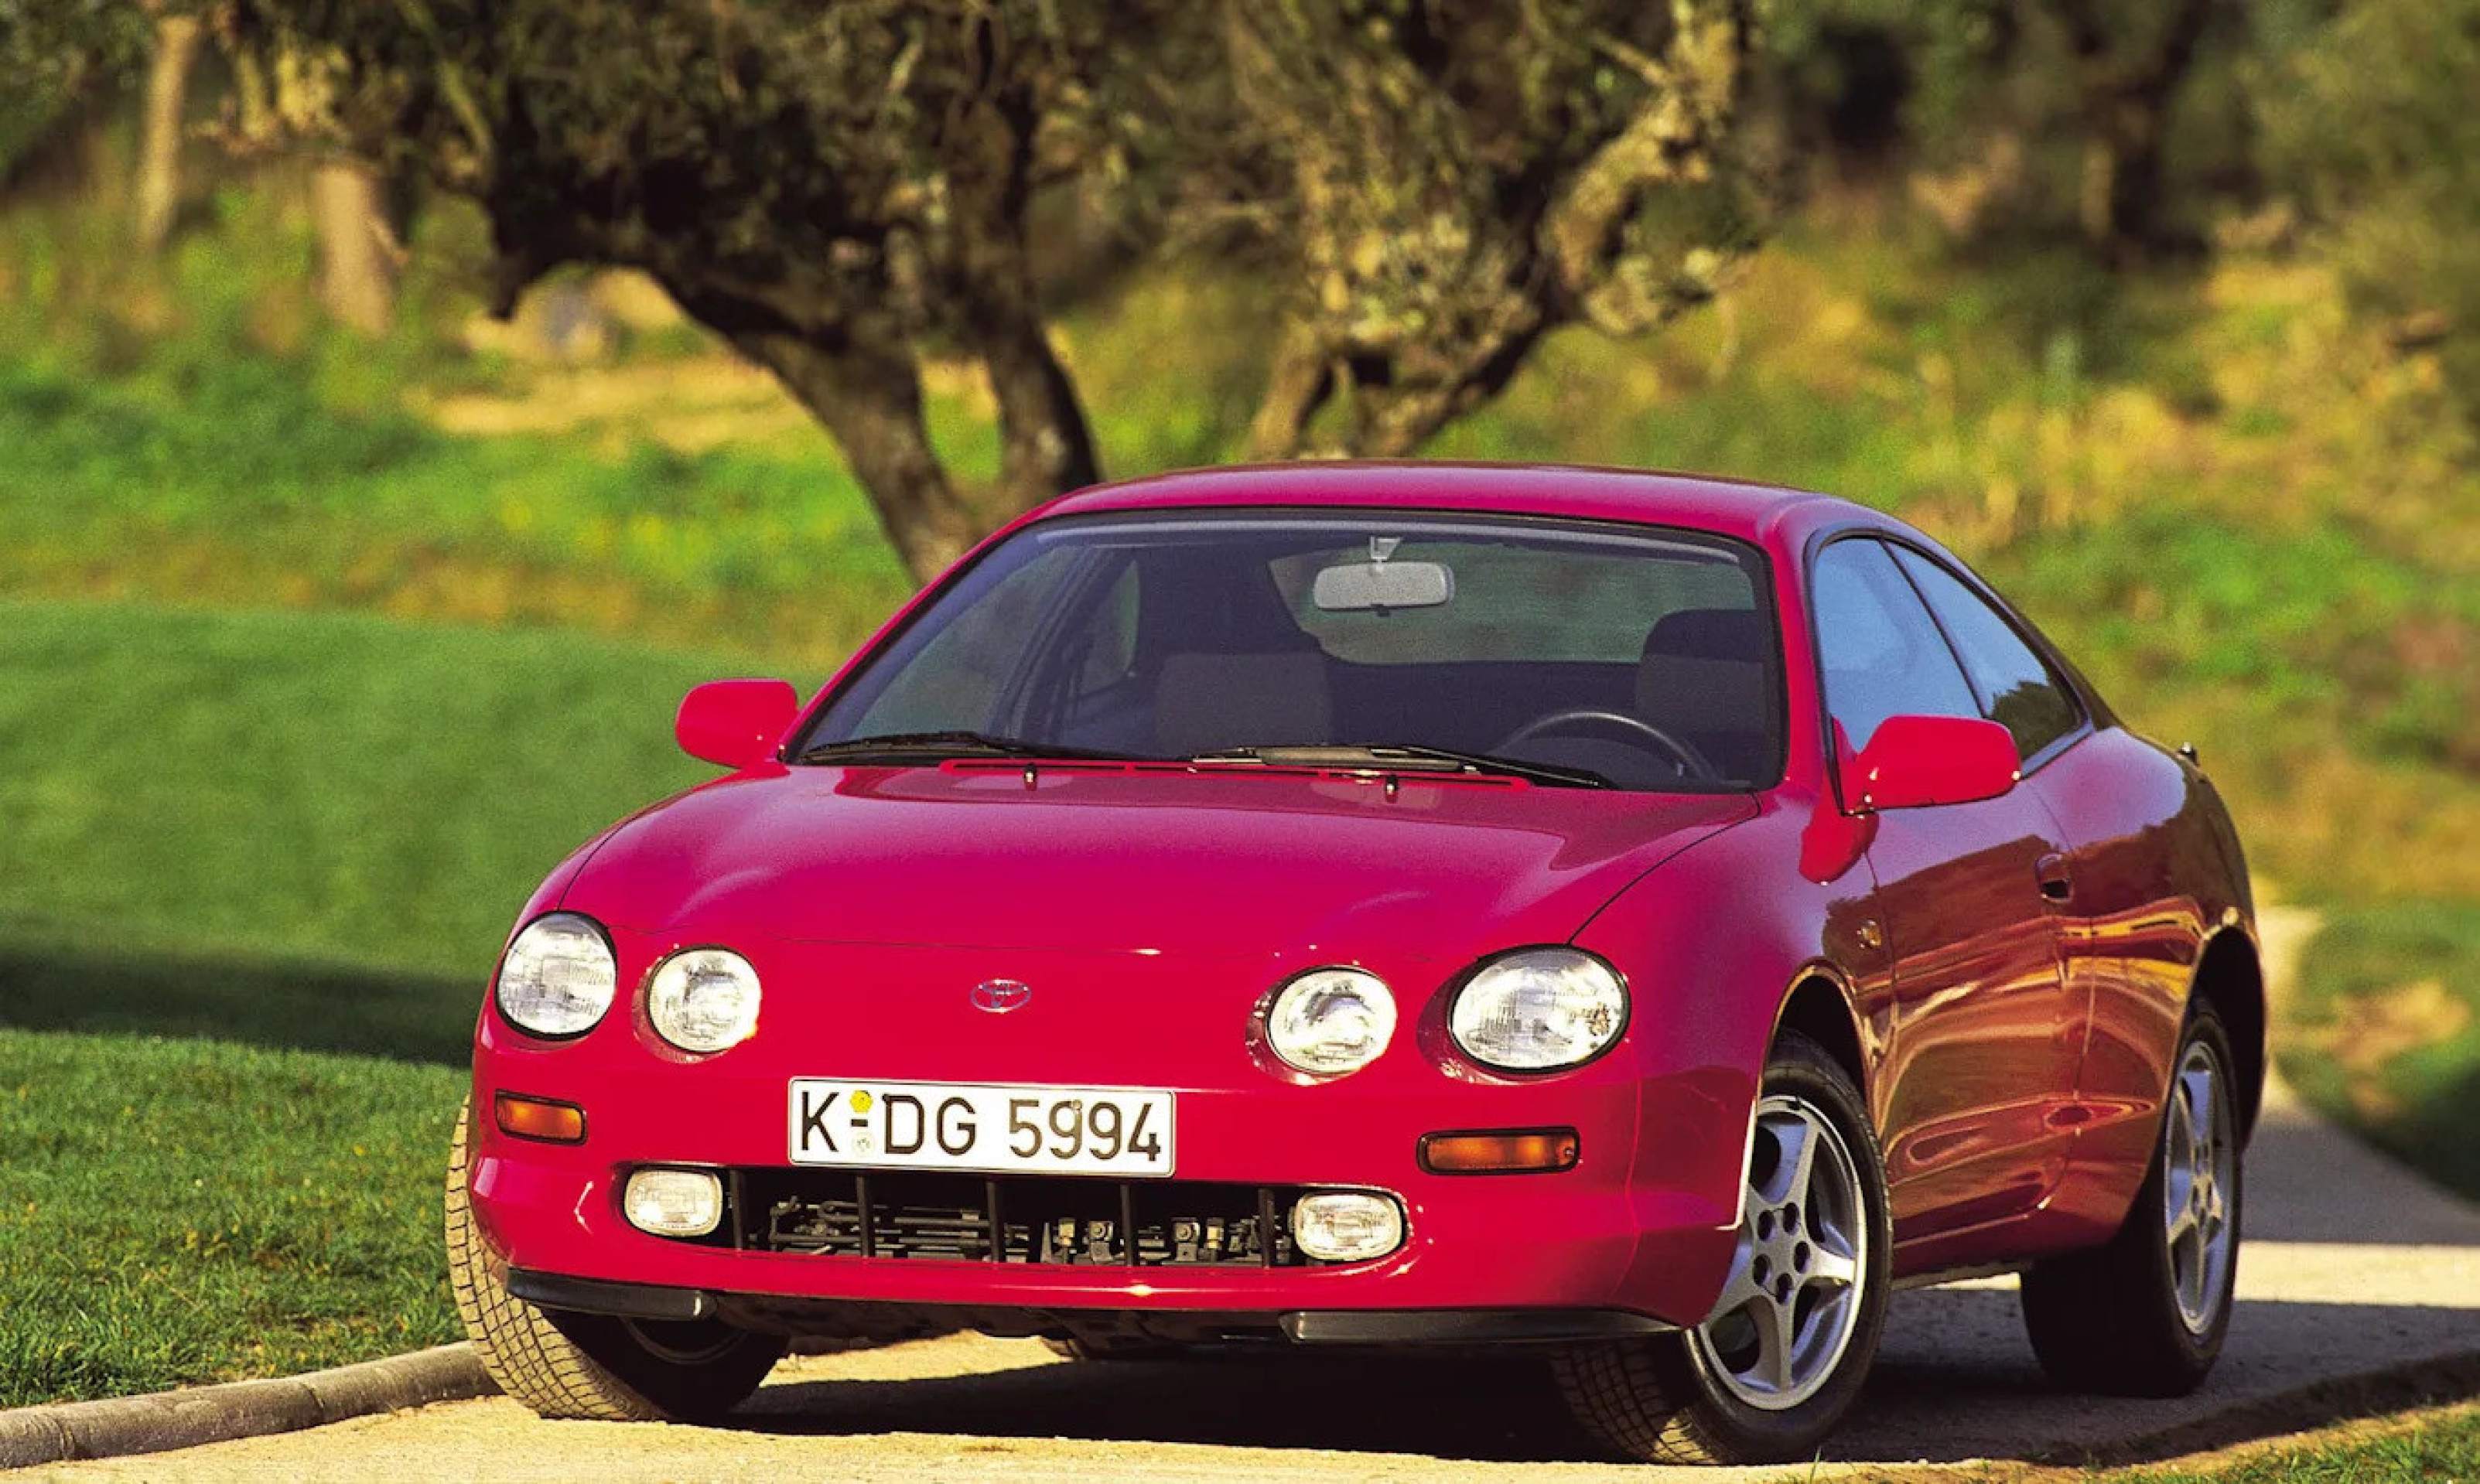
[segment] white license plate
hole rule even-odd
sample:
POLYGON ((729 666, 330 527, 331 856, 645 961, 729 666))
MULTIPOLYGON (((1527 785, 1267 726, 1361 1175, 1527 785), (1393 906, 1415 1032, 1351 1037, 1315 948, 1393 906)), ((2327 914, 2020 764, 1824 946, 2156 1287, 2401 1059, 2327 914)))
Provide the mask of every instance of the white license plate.
POLYGON ((793 1164, 871 1168, 924 1168, 997 1172, 1100 1174, 1130 1178, 1166 1177, 1174 1174, 1175 1099, 1171 1092, 1134 1089, 946 1084, 795 1078, 789 1084, 789 1158, 793 1164))

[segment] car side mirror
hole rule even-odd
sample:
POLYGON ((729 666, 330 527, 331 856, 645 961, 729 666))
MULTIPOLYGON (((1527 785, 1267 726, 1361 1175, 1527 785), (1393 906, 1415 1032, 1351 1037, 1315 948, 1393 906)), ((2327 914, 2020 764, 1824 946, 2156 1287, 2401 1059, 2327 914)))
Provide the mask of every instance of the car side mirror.
POLYGON ((698 684, 685 695, 676 716, 675 732, 680 748, 694 757, 736 770, 768 760, 800 712, 798 693, 790 683, 780 679, 726 679, 698 684))
POLYGON ((1884 720, 1848 768, 1847 787, 1859 808, 1880 810, 1971 802, 1998 797, 2009 792, 2020 777, 2018 754, 2011 733, 2001 724, 1981 719, 1899 714, 1884 720))

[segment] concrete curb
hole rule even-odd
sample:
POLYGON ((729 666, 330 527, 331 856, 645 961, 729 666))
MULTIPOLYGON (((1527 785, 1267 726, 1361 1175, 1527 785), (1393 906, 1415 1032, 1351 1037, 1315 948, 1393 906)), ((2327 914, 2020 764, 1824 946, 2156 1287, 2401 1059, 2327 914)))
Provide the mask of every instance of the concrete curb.
POLYGON ((2335 1377, 2271 1394, 2232 1402, 2204 1415, 2098 1447, 2047 1449, 2035 1454, 2033 1461, 2060 1466, 2109 1467, 2162 1463, 2218 1448, 2302 1433, 2351 1420, 2461 1401, 2480 1394, 2480 1349, 2467 1353, 2434 1357, 2374 1371, 2335 1377))
POLYGON ((300 1375, 190 1388, 144 1395, 0 1411, 0 1469, 152 1452, 319 1426, 356 1417, 479 1396, 496 1392, 469 1343, 458 1343, 300 1375))

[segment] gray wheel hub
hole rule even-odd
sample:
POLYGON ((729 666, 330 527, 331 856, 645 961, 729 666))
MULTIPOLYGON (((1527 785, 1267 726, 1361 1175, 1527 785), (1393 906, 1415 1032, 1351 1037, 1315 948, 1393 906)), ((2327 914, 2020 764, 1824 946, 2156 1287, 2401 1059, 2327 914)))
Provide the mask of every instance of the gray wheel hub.
POLYGON ((1869 1248, 1869 1224, 1858 1167, 1845 1140, 1821 1109, 1795 1095, 1764 1097, 1759 1106, 1738 1243, 1721 1297, 1693 1338, 1714 1375, 1734 1397, 1770 1412, 1794 1408, 1817 1394, 1837 1371, 1857 1324, 1869 1248))
POLYGON ((2226 1081, 2213 1049, 2200 1041, 2189 1046, 2173 1082, 2162 1144, 2163 1228, 2175 1300, 2183 1322, 2191 1335, 2202 1336, 2213 1323, 2231 1279, 2235 1240, 2231 1201, 2235 1176, 2235 1156, 2226 1081))

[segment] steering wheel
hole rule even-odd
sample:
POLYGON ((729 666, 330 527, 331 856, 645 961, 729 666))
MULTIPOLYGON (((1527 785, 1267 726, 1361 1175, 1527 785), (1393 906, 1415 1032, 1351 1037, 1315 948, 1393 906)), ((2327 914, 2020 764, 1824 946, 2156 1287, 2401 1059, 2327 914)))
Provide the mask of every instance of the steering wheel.
POLYGON ((1584 706, 1556 711, 1524 724, 1491 748, 1492 753, 1511 754, 1518 745, 1551 733, 1577 729, 1587 723, 1636 733, 1677 761, 1681 775, 1706 781, 1721 781, 1721 774, 1690 744, 1642 719, 1606 708, 1584 706))

